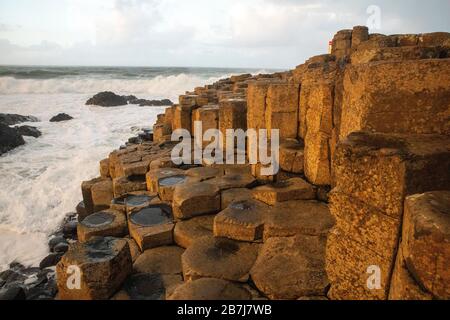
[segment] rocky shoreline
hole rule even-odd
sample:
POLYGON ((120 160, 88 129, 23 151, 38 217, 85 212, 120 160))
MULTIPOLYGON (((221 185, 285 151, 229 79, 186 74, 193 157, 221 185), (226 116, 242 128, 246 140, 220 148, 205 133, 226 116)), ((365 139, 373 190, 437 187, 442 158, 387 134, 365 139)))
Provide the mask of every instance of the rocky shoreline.
POLYGON ((20 126, 10 127, 19 123, 28 122, 36 122, 40 121, 35 117, 31 116, 24 116, 16 114, 0 114, 0 156, 5 153, 10 151, 17 147, 25 144, 25 139, 24 141, 23 136, 31 136, 36 138, 40 136, 41 132, 35 127, 29 126, 20 126))
POLYGON ((35 274, 37 289, 26 285, 21 275, 31 271, 16 264, 0 275, 0 297, 21 299, 150 300, 251 300, 280 299, 301 300, 425 300, 450 298, 450 169, 450 33, 387 36, 369 33, 365 26, 337 32, 333 40, 331 54, 315 56, 291 71, 266 75, 238 75, 198 88, 179 97, 179 103, 167 108, 151 129, 146 129, 99 163, 99 177, 82 183, 83 200, 50 243, 52 254, 35 274), (170 155, 176 143, 171 141, 172 131, 182 128, 194 134, 193 121, 202 121, 204 132, 209 129, 280 129, 279 173, 271 176, 261 175, 262 164, 174 164, 170 155), (70 285, 74 271, 80 274, 78 288, 70 285))
MULTIPOLYGON (((24 122, 39 122, 40 120, 33 116, 26 116, 15 114, 0 114, 0 156, 20 146, 25 144, 24 136, 39 138, 42 134, 37 128, 30 125, 14 126, 24 122)), ((128 105, 135 105, 141 107, 151 107, 172 106, 173 102, 168 99, 154 100, 138 99, 135 95, 121 96, 108 91, 106 92, 101 92, 95 95, 86 102, 86 105, 102 107, 114 107, 128 105)), ((49 121, 55 123, 69 121, 74 118, 66 113, 61 113, 52 117, 49 121)), ((151 134, 148 129, 141 133, 140 136, 130 138, 130 141, 135 143, 151 139, 151 134)))

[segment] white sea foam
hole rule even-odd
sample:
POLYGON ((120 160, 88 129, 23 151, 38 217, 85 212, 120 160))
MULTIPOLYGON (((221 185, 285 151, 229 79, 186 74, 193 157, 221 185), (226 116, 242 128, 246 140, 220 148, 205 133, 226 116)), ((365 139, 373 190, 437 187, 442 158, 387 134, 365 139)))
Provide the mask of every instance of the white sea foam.
POLYGON ((0 113, 15 113, 37 116, 42 122, 30 123, 42 131, 43 135, 39 138, 26 138, 26 144, 1 157, 0 158, 0 270, 6 268, 7 264, 15 260, 30 265, 35 265, 47 254, 46 239, 60 224, 66 213, 73 212, 76 205, 81 199, 80 185, 81 181, 95 177, 98 173, 98 161, 104 158, 114 149, 118 147, 132 135, 132 127, 150 126, 155 122, 157 114, 162 112, 164 108, 128 106, 113 108, 88 107, 83 104, 89 96, 84 94, 62 94, 56 95, 0 95, 0 113), (61 112, 65 112, 76 118, 71 121, 59 123, 49 123, 49 118, 61 112))
POLYGON ((16 79, 12 77, 0 77, 0 94, 21 94, 34 93, 41 94, 64 93, 82 93, 94 94, 101 91, 112 91, 121 94, 131 94, 142 95, 154 98, 169 98, 173 99, 178 95, 197 86, 203 85, 207 83, 212 83, 222 77, 211 77, 207 79, 196 75, 180 74, 178 75, 164 76, 160 76, 150 79, 142 79, 138 78, 126 79, 115 79, 87 77, 60 78, 44 79, 16 79))

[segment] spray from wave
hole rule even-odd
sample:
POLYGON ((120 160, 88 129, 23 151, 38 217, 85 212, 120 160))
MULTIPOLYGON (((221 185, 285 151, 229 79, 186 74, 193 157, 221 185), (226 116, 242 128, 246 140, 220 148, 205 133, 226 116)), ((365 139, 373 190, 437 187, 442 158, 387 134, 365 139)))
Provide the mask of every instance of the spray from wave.
POLYGON ((41 80, 31 79, 18 79, 11 77, 6 77, 0 78, 0 94, 46 94, 69 93, 81 93, 94 94, 103 91, 111 91, 123 94, 139 94, 154 98, 173 98, 182 93, 195 87, 216 81, 223 77, 217 77, 203 78, 199 76, 183 74, 178 75, 164 76, 158 76, 152 79, 106 79, 84 78, 57 78, 41 80))
POLYGON ((194 88, 208 83, 212 83, 222 78, 237 74, 248 72, 254 74, 265 73, 265 70, 225 69, 183 68, 151 68, 99 67, 93 68, 77 67, 38 68, 28 67, 0 67, 0 94, 54 94, 75 93, 92 94, 103 91, 112 91, 123 94, 139 94, 154 98, 174 98, 178 95, 194 88))

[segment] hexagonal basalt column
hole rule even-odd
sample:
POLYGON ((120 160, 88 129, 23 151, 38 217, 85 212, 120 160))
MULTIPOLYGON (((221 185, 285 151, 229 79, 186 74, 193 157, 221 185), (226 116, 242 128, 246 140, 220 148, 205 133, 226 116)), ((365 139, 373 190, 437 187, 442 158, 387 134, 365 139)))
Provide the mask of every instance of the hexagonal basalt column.
POLYGON ((153 274, 144 273, 140 274, 133 274, 127 279, 122 288, 111 300, 166 300, 174 291, 177 287, 183 284, 181 275, 171 275, 153 274))
POLYGON ((408 197, 405 202, 402 244, 404 256, 408 270, 413 273, 415 279, 418 283, 435 297, 445 300, 450 299, 450 270, 449 266, 450 260, 450 191, 436 191, 408 197))
POLYGON ((325 269, 325 247, 326 237, 297 236, 295 237, 272 238, 267 240, 263 246, 258 258, 251 271, 251 276, 257 288, 271 299, 297 299, 301 297, 312 296, 325 296, 327 288, 329 284, 325 269))
POLYGON ((122 165, 123 175, 125 176, 140 175, 144 175, 148 172, 149 168, 150 160, 146 160, 142 161, 134 162, 130 163, 126 163, 122 165))
POLYGON ((108 209, 111 201, 113 198, 113 182, 109 179, 103 179, 97 182, 92 185, 91 191, 93 207, 93 212, 102 211, 100 210, 108 209))
POLYGON ((166 205, 160 204, 158 205, 152 205, 138 211, 136 211, 129 215, 128 224, 130 234, 137 243, 142 251, 152 248, 165 245, 169 245, 173 243, 173 230, 174 226, 171 209, 166 205))
POLYGON ((147 190, 151 191, 152 192, 158 192, 158 188, 159 180, 162 179, 171 177, 175 176, 184 175, 185 173, 183 170, 175 168, 158 168, 160 169, 155 169, 148 172, 146 176, 147 190))
POLYGON ((174 131, 178 129, 184 129, 189 131, 190 133, 192 125, 192 121, 191 116, 192 116, 192 112, 196 108, 192 106, 187 106, 179 105, 175 107, 174 116, 172 124, 172 130, 174 131))
POLYGON ((215 215, 208 215, 206 216, 201 216, 197 217, 187 220, 177 222, 174 231, 174 241, 180 246, 184 248, 188 248, 196 239, 203 237, 213 237, 213 226, 215 215))
POLYGON ((223 169, 214 167, 199 167, 197 168, 193 168, 186 171, 186 175, 190 177, 199 179, 201 181, 200 182, 218 177, 223 176, 224 172, 223 169))
POLYGON ((183 248, 176 246, 165 246, 147 250, 141 254, 134 264, 133 267, 135 273, 160 274, 177 274, 181 275, 182 271, 181 262, 181 256, 185 250, 183 248))
POLYGON ((264 223, 271 211, 269 206, 261 202, 254 200, 243 200, 245 201, 234 202, 229 205, 227 209, 218 214, 214 220, 214 235, 217 237, 223 237, 241 241, 254 241, 262 239, 264 228, 264 223))
POLYGON ((94 211, 94 206, 92 197, 92 193, 91 191, 93 186, 97 183, 107 180, 108 179, 100 178, 101 177, 87 181, 83 181, 81 185, 81 189, 86 211, 86 215, 92 214, 94 211))
POLYGON ((175 218, 183 220, 198 216, 214 213, 220 211, 220 189, 215 185, 208 182, 196 182, 192 183, 188 183, 180 185, 176 187, 173 196, 173 211, 175 218))
POLYGON ((196 301, 215 300, 251 300, 251 294, 244 288, 232 282, 219 279, 208 278, 198 279, 198 280, 186 283, 176 288, 173 293, 169 296, 169 300, 192 300, 196 301))
POLYGON ((161 202, 157 194, 153 193, 144 193, 146 194, 135 195, 131 195, 127 197, 125 201, 126 211, 128 215, 134 212, 145 208, 153 204, 157 204, 161 202))
POLYGON ((133 192, 112 200, 111 205, 111 209, 118 210, 124 212, 128 214, 139 209, 146 207, 152 204, 155 204, 160 202, 159 196, 155 193, 144 191, 139 191, 137 192, 133 192))
POLYGON ((145 191, 147 188, 146 182, 145 175, 133 175, 133 176, 118 178, 114 179, 113 181, 114 197, 117 198, 128 193, 139 191, 145 191))
POLYGON ((178 175, 169 177, 159 179, 158 184, 158 193, 161 200, 166 201, 172 201, 173 197, 173 193, 176 186, 184 184, 187 180, 188 178, 184 175, 178 175))
POLYGON ((252 191, 250 189, 244 188, 235 188, 231 189, 225 190, 221 192, 221 209, 224 210, 233 202, 240 201, 249 200, 253 199, 252 191))
POLYGON ((325 236, 334 225, 335 221, 331 214, 327 205, 317 201, 293 200, 276 204, 273 208, 272 214, 267 216, 266 222, 264 228, 264 240, 274 237, 286 237, 298 235, 321 236, 325 236))
POLYGON ((304 169, 304 145, 298 141, 293 139, 288 140, 283 142, 280 145, 279 155, 280 167, 283 171, 299 174, 303 173, 304 169))
POLYGON ((257 183, 256 179, 250 174, 230 174, 217 178, 208 181, 208 183, 214 184, 216 186, 222 191, 234 188, 249 188, 254 187, 257 183))
POLYGON ((249 278, 249 273, 257 257, 260 245, 240 242, 222 238, 217 238, 203 237, 195 241, 185 252, 182 256, 182 265, 184 278, 187 282, 203 278, 214 278, 239 282, 247 282, 249 278))
POLYGON ((92 239, 85 243, 76 243, 71 246, 69 250, 62 258, 56 267, 58 291, 58 298, 62 300, 101 300, 110 298, 117 290, 131 272, 132 266, 130 251, 127 240, 108 237, 98 237, 92 239), (80 277, 79 288, 75 277, 77 273, 80 277))
POLYGON ((268 131, 268 135, 270 138, 271 131, 269 130, 278 129, 280 138, 284 139, 287 138, 296 138, 298 130, 299 85, 294 83, 272 83, 269 87, 267 94, 265 115, 266 127, 268 131))
POLYGON ((270 205, 274 205, 277 203, 292 200, 310 200, 315 199, 316 193, 312 185, 300 178, 294 178, 279 182, 272 185, 267 185, 255 188, 253 191, 254 198, 270 205))
POLYGON ((89 216, 84 219, 78 224, 77 229, 78 240, 81 242, 85 242, 96 236, 102 236, 121 237, 127 234, 127 224, 125 216, 123 212, 110 209, 95 213, 89 216))
MULTIPOLYGON (((208 105, 197 109, 192 112, 192 132, 195 136, 195 134, 200 134, 202 139, 206 131, 210 129, 219 129, 219 106, 215 105, 208 105), (201 122, 202 126, 202 132, 195 132, 195 122, 201 122)), ((211 142, 202 141, 203 146, 207 146, 211 142)))

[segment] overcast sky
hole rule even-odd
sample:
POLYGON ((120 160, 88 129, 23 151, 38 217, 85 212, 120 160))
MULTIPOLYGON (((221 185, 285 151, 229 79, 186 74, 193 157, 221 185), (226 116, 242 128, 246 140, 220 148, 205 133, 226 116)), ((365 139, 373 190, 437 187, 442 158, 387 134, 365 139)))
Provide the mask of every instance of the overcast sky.
POLYGON ((349 0, 157 0, 0 0, 0 64, 49 65, 110 65, 133 66, 193 66, 279 68, 291 68, 301 63, 307 58, 327 51, 328 42, 336 31, 358 25, 366 25, 368 17, 367 8, 371 5, 377 5, 381 10, 381 29, 370 31, 384 34, 442 31, 450 32, 450 0, 349 0))

